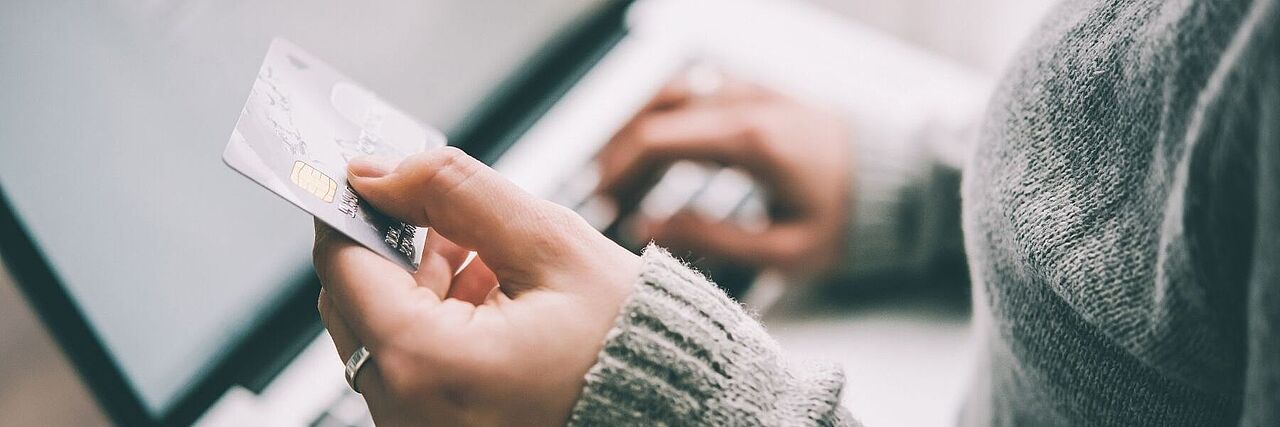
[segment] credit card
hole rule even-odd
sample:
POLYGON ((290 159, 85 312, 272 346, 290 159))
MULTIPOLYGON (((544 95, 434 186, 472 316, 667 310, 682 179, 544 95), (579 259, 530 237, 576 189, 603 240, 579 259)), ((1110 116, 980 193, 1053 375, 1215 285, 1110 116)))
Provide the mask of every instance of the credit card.
POLYGON ((435 128, 423 124, 382 100, 320 60, 280 37, 271 44, 223 155, 226 164, 250 179, 314 216, 324 223, 377 253, 411 271, 415 271, 420 260, 427 230, 389 217, 371 208, 346 182, 347 163, 353 158, 370 155, 398 158, 445 145, 445 136, 435 128))

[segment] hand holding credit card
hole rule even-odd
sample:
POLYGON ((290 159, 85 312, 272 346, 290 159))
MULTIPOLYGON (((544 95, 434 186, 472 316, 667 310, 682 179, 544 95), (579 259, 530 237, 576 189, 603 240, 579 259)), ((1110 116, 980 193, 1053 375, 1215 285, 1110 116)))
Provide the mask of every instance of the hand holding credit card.
POLYGON ((417 270, 427 230, 394 219, 374 210, 347 184, 346 170, 349 160, 368 155, 397 158, 445 145, 445 135, 393 107, 324 63, 285 40, 277 38, 271 44, 223 155, 225 163, 245 176, 311 214, 331 227, 386 258, 411 271, 417 270))

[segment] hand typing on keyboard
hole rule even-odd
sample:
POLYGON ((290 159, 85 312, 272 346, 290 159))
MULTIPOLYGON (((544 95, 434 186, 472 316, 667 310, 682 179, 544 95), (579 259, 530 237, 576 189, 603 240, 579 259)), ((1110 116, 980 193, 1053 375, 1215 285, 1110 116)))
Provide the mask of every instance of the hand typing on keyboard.
POLYGON ((643 110, 622 129, 596 157, 600 167, 599 192, 623 203, 646 191, 657 175, 669 170, 683 176, 691 161, 745 171, 765 192, 770 220, 762 227, 750 227, 687 208, 668 216, 642 220, 631 239, 637 241, 656 240, 659 244, 703 256, 755 267, 776 267, 786 271, 824 271, 841 258, 849 208, 851 162, 849 129, 838 116, 828 111, 804 105, 775 92, 747 82, 727 79, 709 94, 683 76, 670 82, 643 110))

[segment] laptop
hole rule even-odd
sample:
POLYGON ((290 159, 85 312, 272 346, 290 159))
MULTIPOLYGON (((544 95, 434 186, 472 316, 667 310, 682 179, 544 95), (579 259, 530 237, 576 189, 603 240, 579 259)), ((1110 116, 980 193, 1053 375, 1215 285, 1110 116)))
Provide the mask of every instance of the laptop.
MULTIPOLYGON (((310 268, 311 220, 223 167, 219 157, 269 40, 284 35, 409 112, 445 129, 454 144, 483 160, 532 193, 573 207, 601 229, 616 228, 624 216, 589 201, 593 154, 669 79, 692 67, 709 65, 814 102, 823 102, 903 128, 921 120, 944 121, 972 108, 986 86, 972 74, 805 4, 777 1, 684 1, 532 0, 512 3, 426 1, 315 6, 308 2, 238 3, 44 5, 36 10, 0 10, 4 96, 0 111, 0 257, 109 417, 119 425, 372 425, 362 399, 347 389, 340 364, 314 310, 318 284, 310 268)), ((664 189, 675 204, 722 212, 724 218, 750 219, 751 183, 705 192, 721 172, 704 170, 689 188, 664 189), (700 195, 737 194, 708 205, 700 195)), ((740 275, 762 290, 760 274, 740 275)))

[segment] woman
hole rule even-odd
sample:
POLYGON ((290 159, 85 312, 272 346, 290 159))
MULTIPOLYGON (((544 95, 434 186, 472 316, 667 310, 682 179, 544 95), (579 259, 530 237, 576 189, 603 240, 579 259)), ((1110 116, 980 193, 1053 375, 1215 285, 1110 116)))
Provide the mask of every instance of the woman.
MULTIPOLYGON (((961 422, 980 425, 1280 425, 1280 123, 1280 17, 1276 1, 1067 1, 1059 6, 1025 47, 992 100, 975 149, 963 171, 963 230, 983 355, 961 422)), ((320 226, 314 258, 324 286, 319 309, 344 361, 363 345, 373 356, 354 379, 380 425, 453 424, 787 424, 856 425, 855 416, 837 405, 845 379, 834 366, 786 364, 761 326, 703 278, 652 245, 639 258, 605 239, 571 212, 527 195, 486 167, 456 150, 442 149, 396 162, 368 159, 351 163, 351 184, 379 210, 434 229, 419 273, 411 274, 320 226), (480 255, 455 276, 468 250, 480 255)), ((651 227, 658 238, 745 261, 802 269, 837 269, 878 251, 861 246, 859 212, 926 194, 946 194, 928 171, 945 170, 924 154, 885 160, 860 151, 855 130, 850 154, 840 122, 759 90, 725 94, 717 102, 691 102, 674 86, 615 140, 605 158, 606 191, 618 191, 636 172, 675 158, 707 158, 750 169, 792 213, 761 234, 750 235, 682 219, 651 227), (858 183, 899 182, 881 188, 858 183)), ((877 252, 928 250, 889 245, 877 252)))

